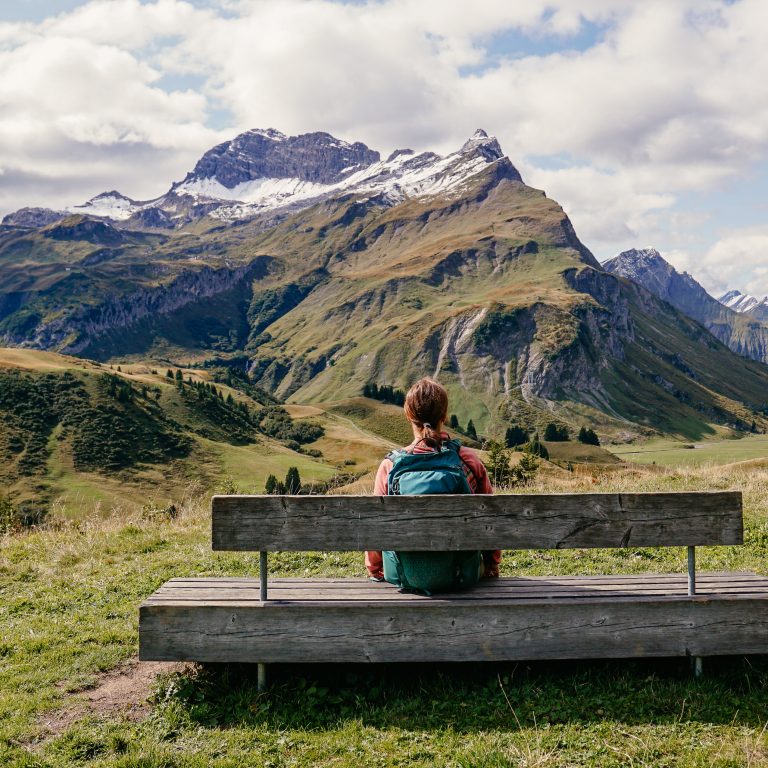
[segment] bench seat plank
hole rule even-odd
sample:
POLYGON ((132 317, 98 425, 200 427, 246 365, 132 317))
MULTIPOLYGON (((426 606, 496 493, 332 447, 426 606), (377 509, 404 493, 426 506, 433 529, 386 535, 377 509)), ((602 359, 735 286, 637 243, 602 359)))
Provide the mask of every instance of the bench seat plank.
POLYGON ((714 492, 654 493, 537 494, 482 496, 214 496, 212 500, 212 549, 226 551, 390 550, 535 549, 721 545, 743 544, 741 492, 718 491, 714 492))
POLYGON ((256 579, 172 579, 140 606, 140 658, 144 660, 184 660, 222 662, 364 662, 522 660, 766 653, 768 649, 768 578, 748 573, 700 574, 697 595, 688 597, 685 574, 653 574, 589 577, 515 577, 485 582, 471 591, 429 598, 400 592, 390 585, 351 579, 276 579, 270 583, 270 601, 261 603, 256 579))

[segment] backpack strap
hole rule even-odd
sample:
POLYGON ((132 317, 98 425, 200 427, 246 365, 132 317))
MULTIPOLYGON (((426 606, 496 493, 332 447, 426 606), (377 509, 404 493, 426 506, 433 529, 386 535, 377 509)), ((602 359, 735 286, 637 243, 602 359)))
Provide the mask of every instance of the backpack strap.
POLYGON ((448 446, 450 449, 455 451, 459 457, 465 470, 465 472, 474 482, 474 489, 472 489, 472 485, 470 483, 470 490, 474 493, 480 486, 479 480, 472 467, 461 455, 460 450, 462 446, 460 440, 456 438, 454 438, 444 442, 444 445, 448 446))

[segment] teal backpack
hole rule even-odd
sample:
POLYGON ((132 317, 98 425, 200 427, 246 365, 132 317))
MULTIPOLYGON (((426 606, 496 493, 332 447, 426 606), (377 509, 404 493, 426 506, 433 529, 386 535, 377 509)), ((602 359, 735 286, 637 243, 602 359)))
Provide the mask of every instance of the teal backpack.
MULTIPOLYGON (((482 557, 480 551, 431 552, 427 551, 384 551, 382 555, 385 580, 405 590, 427 594, 464 589, 477 583, 480 576, 482 557)), ((464 494, 472 492, 465 473, 464 464, 459 453, 461 445, 457 439, 443 442, 440 450, 426 453, 414 453, 403 449, 392 452, 388 456, 393 465, 388 476, 388 495, 464 494)))

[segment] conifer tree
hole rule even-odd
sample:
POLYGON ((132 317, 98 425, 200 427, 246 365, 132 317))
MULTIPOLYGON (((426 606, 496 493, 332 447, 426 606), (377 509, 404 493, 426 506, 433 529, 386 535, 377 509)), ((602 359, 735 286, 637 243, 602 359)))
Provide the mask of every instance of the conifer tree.
POLYGON ((270 474, 267 479, 265 485, 265 493, 270 495, 277 493, 278 489, 278 483, 277 479, 274 474, 270 474))
POLYGON ((301 482, 298 468, 294 467, 290 467, 287 472, 285 480, 285 493, 292 494, 297 494, 301 487, 301 482))
POLYGON ((514 425, 514 426, 507 428, 505 435, 505 443, 508 448, 513 448, 517 446, 525 444, 529 440, 529 436, 528 432, 518 425, 514 425))
POLYGON ((600 444, 597 434, 591 429, 582 426, 578 434, 578 441, 585 444, 599 446, 600 444))
POLYGON ((527 445, 525 450, 535 456, 545 459, 549 459, 549 454, 547 449, 540 441, 539 433, 536 431, 532 440, 527 445))

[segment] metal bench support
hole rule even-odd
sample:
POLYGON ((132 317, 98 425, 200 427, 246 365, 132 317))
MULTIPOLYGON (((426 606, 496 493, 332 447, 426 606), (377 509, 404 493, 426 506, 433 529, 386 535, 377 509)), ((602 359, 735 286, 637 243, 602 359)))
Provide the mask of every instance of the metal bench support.
MULTIPOLYGON (((688 594, 692 596, 696 594, 696 567, 695 546, 688 546, 687 550, 688 564, 688 594)), ((703 658, 700 656, 691 656, 691 667, 694 677, 698 678, 703 675, 703 658)))
MULTIPOLYGON (((268 597, 268 576, 267 551, 260 551, 260 565, 259 569, 260 577, 260 599, 262 603, 267 601, 268 597)), ((266 689, 267 681, 267 676, 266 663, 258 663, 257 682, 257 689, 260 693, 266 689)))

